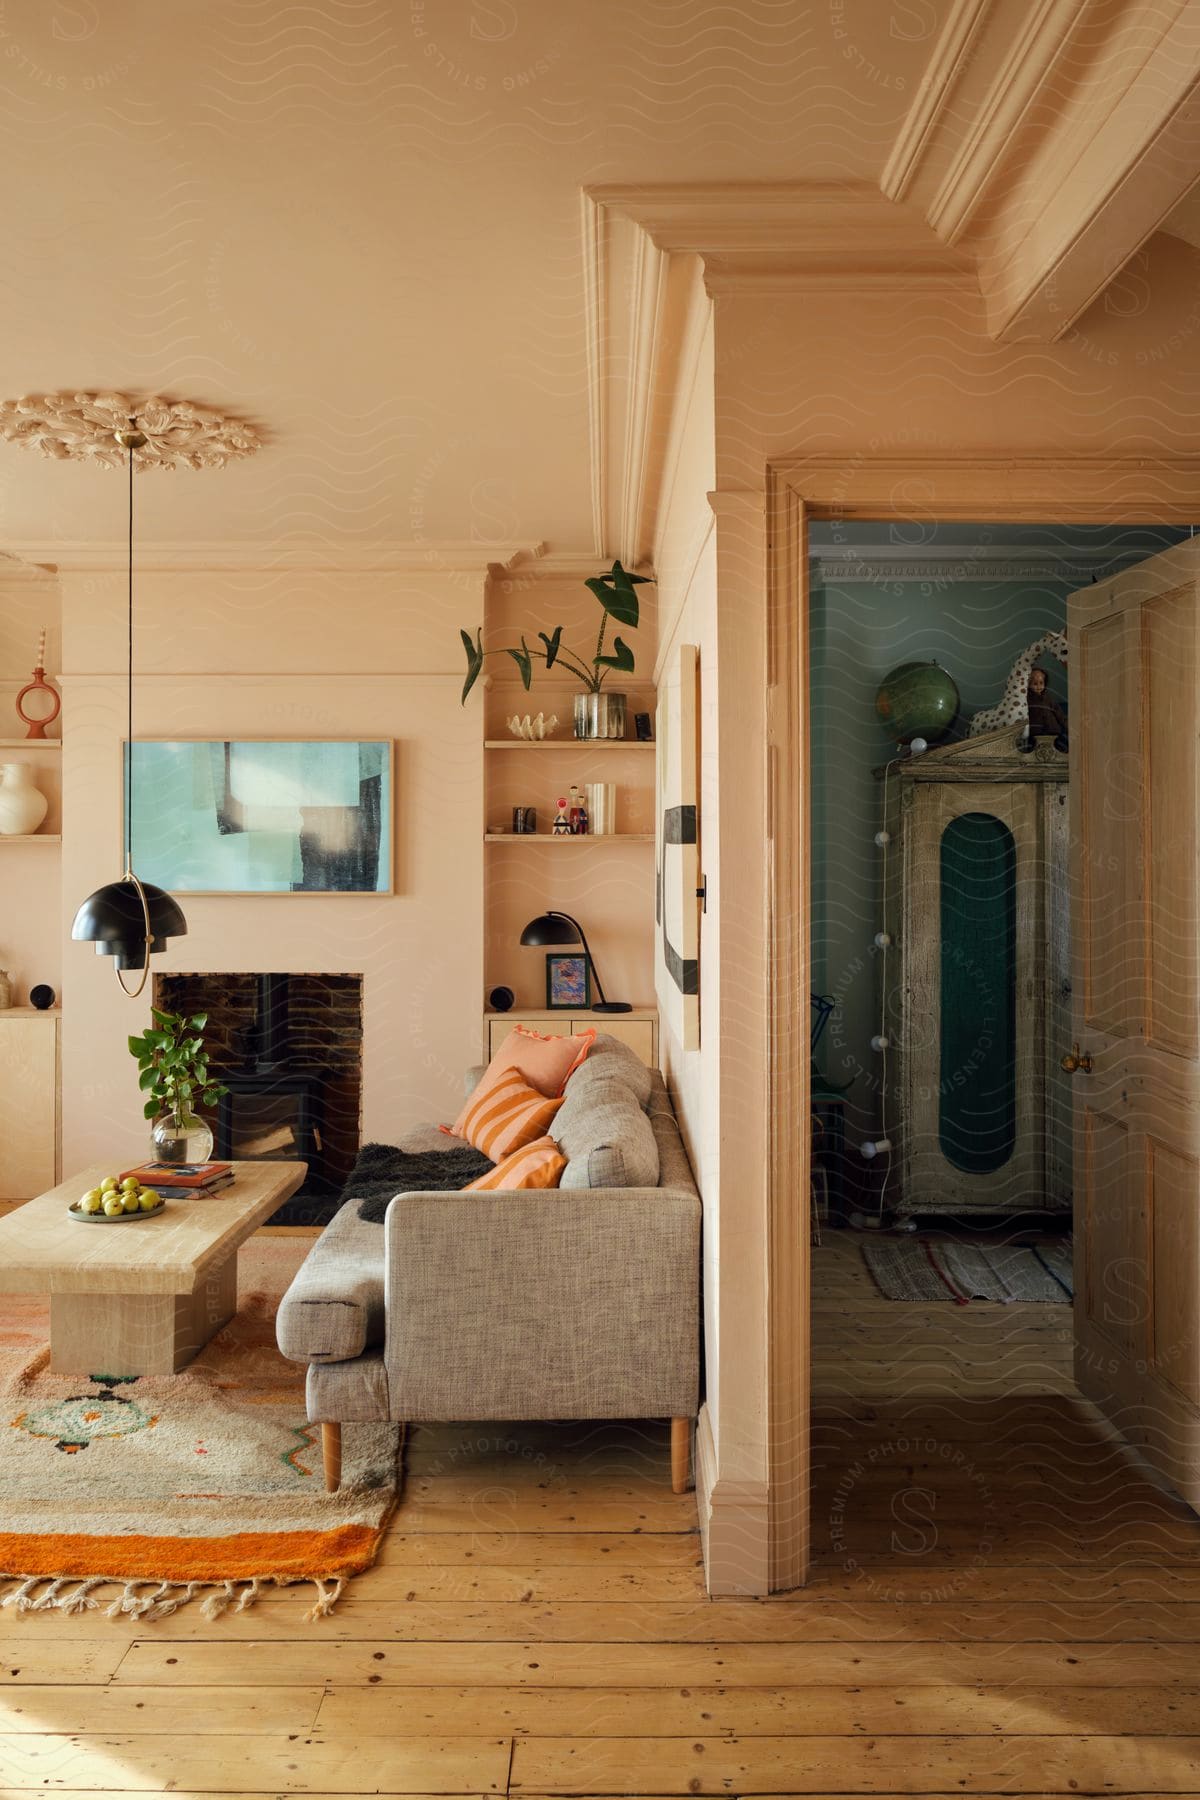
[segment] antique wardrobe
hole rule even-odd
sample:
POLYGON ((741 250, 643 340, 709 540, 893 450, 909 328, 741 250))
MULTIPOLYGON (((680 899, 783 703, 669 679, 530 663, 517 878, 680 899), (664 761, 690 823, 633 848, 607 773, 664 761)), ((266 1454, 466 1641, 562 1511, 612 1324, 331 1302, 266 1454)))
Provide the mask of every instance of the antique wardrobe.
POLYGON ((1031 751, 1018 750, 1023 729, 1010 726, 896 761, 879 771, 884 829, 884 915, 876 951, 880 968, 882 1122, 893 1149, 886 1202, 897 1215, 1064 1211, 1070 1204, 1070 1095, 1059 1061, 1070 1042, 1067 755, 1040 737, 1031 751))

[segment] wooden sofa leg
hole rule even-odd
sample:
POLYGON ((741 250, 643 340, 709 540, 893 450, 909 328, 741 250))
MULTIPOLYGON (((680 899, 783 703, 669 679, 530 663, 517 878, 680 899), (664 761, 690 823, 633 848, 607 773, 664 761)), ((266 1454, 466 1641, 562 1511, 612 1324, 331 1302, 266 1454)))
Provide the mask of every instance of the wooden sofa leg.
POLYGON ((676 1417, 671 1420, 671 1477, 673 1493, 683 1493, 688 1486, 690 1455, 690 1418, 676 1417))
POLYGON ((342 1447, 342 1427, 340 1423, 323 1423, 321 1427, 322 1452, 326 1492, 335 1492, 339 1488, 341 1477, 342 1447))

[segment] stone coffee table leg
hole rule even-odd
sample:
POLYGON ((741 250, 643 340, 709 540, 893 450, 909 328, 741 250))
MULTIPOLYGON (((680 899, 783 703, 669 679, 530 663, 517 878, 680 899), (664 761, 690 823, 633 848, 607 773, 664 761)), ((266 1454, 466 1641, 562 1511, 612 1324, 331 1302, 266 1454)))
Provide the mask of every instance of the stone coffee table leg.
POLYGON ((236 1311, 237 1250, 220 1265, 203 1273, 191 1294, 52 1294, 50 1372, 66 1374, 152 1375, 173 1374, 184 1368, 236 1311))

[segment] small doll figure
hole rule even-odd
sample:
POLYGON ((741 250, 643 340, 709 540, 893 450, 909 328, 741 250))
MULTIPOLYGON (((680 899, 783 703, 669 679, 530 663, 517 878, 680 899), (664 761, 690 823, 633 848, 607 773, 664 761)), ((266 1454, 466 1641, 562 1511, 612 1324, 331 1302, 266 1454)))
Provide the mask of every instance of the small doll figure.
POLYGON ((558 798, 556 814, 552 826, 552 836, 566 836, 571 835, 571 827, 569 815, 567 809, 567 800, 565 796, 558 798))
POLYGON ((1028 738, 1031 744, 1038 736, 1052 736, 1060 750, 1066 750, 1068 737, 1067 718, 1063 709, 1049 692, 1046 672, 1037 666, 1030 671, 1027 694, 1028 710, 1028 738))

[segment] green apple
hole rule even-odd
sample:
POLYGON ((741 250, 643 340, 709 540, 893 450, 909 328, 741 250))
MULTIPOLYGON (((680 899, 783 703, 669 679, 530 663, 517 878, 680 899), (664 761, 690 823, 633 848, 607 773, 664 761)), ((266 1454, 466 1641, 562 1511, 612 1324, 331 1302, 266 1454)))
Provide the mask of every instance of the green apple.
POLYGON ((86 1201, 94 1199, 98 1202, 102 1201, 102 1192, 100 1188, 95 1187, 90 1189, 82 1196, 82 1200, 86 1201))
POLYGON ((120 1188, 122 1192, 137 1191, 140 1189, 141 1184, 136 1176, 131 1175, 123 1178, 120 1184, 120 1188))
POLYGON ((160 1198, 156 1191, 147 1189, 142 1191, 139 1196, 139 1204, 142 1211, 147 1212, 155 1210, 160 1204, 160 1198))
POLYGON ((118 1216, 124 1211, 123 1203, 117 1194, 110 1191, 103 1202, 103 1209, 106 1215, 110 1217, 118 1216))
POLYGON ((78 1203, 78 1211, 87 1214, 94 1214, 100 1212, 102 1205, 102 1196, 98 1190, 93 1189, 84 1194, 78 1203))
POLYGON ((124 1210, 131 1213, 139 1210, 139 1198, 137 1192, 127 1192, 119 1196, 124 1210))
POLYGON ((102 1192, 109 1192, 116 1191, 118 1187, 117 1177, 113 1176, 107 1176, 100 1182, 100 1188, 102 1192))

